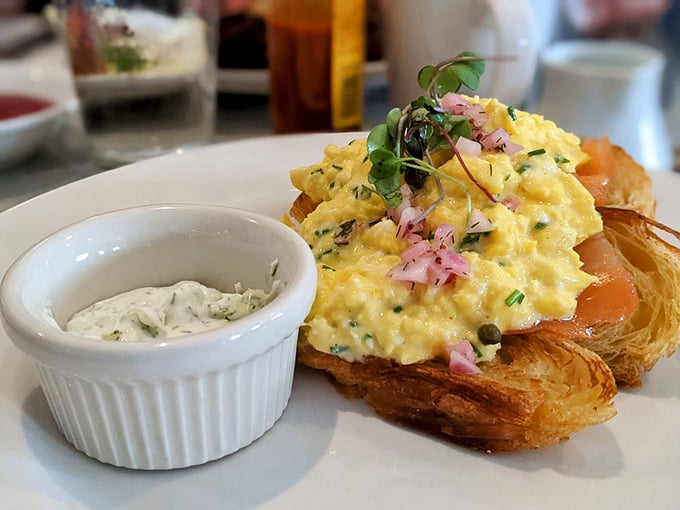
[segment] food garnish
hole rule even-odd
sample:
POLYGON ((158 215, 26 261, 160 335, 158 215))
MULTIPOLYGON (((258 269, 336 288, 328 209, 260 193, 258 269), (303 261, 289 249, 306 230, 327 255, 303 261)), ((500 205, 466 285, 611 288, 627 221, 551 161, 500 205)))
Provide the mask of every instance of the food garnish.
MULTIPOLYGON (((485 69, 485 61, 471 52, 463 52, 453 59, 444 61, 434 66, 426 66, 418 73, 418 84, 425 90, 427 97, 421 96, 402 109, 392 108, 387 115, 386 122, 373 128, 368 135, 368 156, 373 166, 369 174, 369 180, 388 207, 397 207, 403 199, 400 189, 400 177, 403 172, 407 184, 419 189, 428 175, 432 175, 438 182, 442 178, 454 182, 467 190, 466 184, 438 171, 432 160, 433 153, 445 150, 452 150, 470 181, 486 195, 491 203, 499 201, 475 177, 466 164, 462 155, 479 156, 482 150, 497 150, 512 154, 523 148, 509 140, 509 134, 502 127, 485 133, 482 128, 487 119, 487 114, 481 106, 472 104, 457 93, 463 84, 472 90, 478 89, 481 76, 485 69)), ((514 108, 508 107, 510 118, 516 119, 514 108)))

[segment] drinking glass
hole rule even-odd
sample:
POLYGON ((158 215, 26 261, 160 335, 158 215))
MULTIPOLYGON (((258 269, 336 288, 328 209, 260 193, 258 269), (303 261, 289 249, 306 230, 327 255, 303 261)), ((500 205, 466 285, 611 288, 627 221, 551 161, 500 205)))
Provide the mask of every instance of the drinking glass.
POLYGON ((59 23, 67 49, 85 129, 96 159, 102 164, 114 166, 170 152, 180 152, 189 147, 210 143, 214 130, 216 79, 216 49, 219 12, 219 0, 57 0, 59 23))

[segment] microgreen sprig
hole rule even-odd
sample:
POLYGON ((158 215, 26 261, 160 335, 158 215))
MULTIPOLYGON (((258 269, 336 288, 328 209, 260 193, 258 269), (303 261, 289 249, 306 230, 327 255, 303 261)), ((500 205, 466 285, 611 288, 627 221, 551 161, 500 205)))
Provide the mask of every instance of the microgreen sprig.
POLYGON ((444 61, 434 66, 426 66, 418 73, 418 84, 425 90, 426 96, 421 96, 403 108, 394 108, 389 111, 385 122, 374 127, 368 135, 368 155, 372 165, 368 179, 388 207, 397 207, 403 199, 400 189, 402 172, 406 182, 414 188, 421 188, 428 175, 434 176, 440 191, 439 203, 443 198, 442 178, 455 183, 466 191, 468 205, 470 209, 470 193, 466 184, 437 170, 432 163, 432 154, 442 150, 452 150, 468 177, 494 203, 496 199, 472 176, 455 144, 460 136, 471 138, 472 128, 469 116, 453 114, 441 107, 440 100, 447 92, 458 92, 463 84, 473 90, 477 88, 485 68, 485 61, 470 52, 463 52, 453 59, 444 61))

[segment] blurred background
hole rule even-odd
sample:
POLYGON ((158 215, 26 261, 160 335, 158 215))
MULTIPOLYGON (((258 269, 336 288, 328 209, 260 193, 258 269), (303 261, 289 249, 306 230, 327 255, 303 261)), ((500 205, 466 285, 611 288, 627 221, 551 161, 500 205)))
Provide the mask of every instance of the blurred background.
MULTIPOLYGON (((540 103, 545 72, 540 56, 557 42, 569 40, 625 41, 644 45, 657 51, 665 58, 658 97, 665 129, 673 150, 671 167, 662 170, 680 170, 680 0, 506 0, 511 9, 528 3, 532 13, 522 30, 533 39, 532 56, 535 66, 531 74, 528 88, 516 105, 534 111, 540 103)), ((276 95, 270 75, 272 55, 281 55, 268 47, 267 28, 272 2, 292 6, 297 16, 311 5, 301 0, 219 0, 217 47, 215 143, 277 133, 272 120, 272 100, 276 95)), ((50 88, 63 88, 63 95, 74 97, 73 84, 69 80, 69 66, 62 42, 54 35, 54 5, 47 0, 0 0, 0 86, 8 84, 10 74, 23 69, 35 80, 50 88)), ((93 163, 89 158, 77 118, 78 105, 72 105, 71 117, 65 129, 28 158, 10 168, 0 169, 0 210, 50 188, 102 170, 102 166, 93 163)), ((361 23, 363 68, 361 78, 360 121, 356 129, 368 129, 382 121, 391 104, 389 70, 402 55, 389 48, 387 23, 394 19, 399 2, 375 0, 363 0, 353 5, 364 5, 362 13, 353 12, 349 18, 361 23)), ((420 11, 431 10, 430 19, 439 18, 453 26, 465 8, 461 0, 429 0, 413 3, 420 11)), ((408 40, 416 31, 407 29, 398 32, 401 39, 408 40)), ((312 130, 339 130, 330 124, 312 130)), ((453 53, 470 48, 453 48, 453 53)), ((114 0, 100 0, 105 4, 114 0)))

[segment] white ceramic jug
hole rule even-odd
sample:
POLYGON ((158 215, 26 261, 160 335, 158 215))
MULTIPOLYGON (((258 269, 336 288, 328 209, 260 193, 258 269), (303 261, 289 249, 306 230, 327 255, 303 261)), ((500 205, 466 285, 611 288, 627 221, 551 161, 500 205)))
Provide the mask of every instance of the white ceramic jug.
POLYGON ((551 46, 542 53, 541 60, 544 72, 544 85, 535 109, 539 113, 552 120, 564 129, 586 137, 609 137, 613 143, 620 145, 640 163, 650 169, 670 170, 672 166, 672 150, 667 127, 661 105, 661 85, 665 58, 663 54, 655 49, 641 44, 619 41, 565 41, 551 46))
POLYGON ((508 104, 520 106, 525 99, 532 83, 537 62, 539 31, 532 0, 384 0, 381 5, 385 22, 385 43, 388 65, 390 104, 402 107, 423 93, 416 81, 418 71, 425 65, 434 65, 463 51, 472 51, 483 57, 514 57, 511 61, 487 60, 487 68, 477 93, 481 96, 493 96, 508 104))

